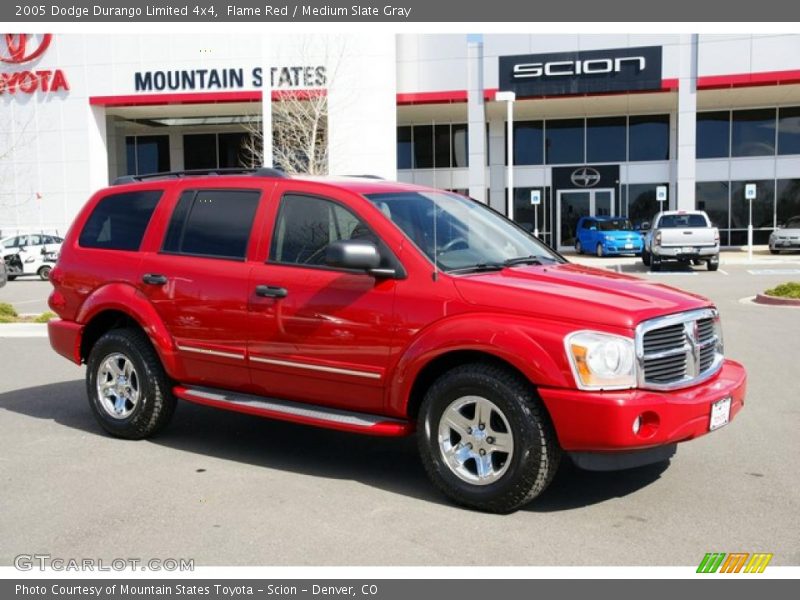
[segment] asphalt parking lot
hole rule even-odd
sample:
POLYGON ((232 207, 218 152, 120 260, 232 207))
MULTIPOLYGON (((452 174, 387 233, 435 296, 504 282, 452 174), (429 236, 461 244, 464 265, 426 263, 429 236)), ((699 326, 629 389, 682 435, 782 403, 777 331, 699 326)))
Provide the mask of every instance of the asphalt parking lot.
MULTIPOLYGON (((800 279, 800 254, 775 260, 759 256, 754 262, 723 260, 720 272, 710 273, 704 267, 678 268, 651 275, 634 259, 578 258, 582 262, 636 274, 711 297, 721 310, 727 355, 744 363, 750 373, 746 409, 729 426, 681 446, 670 464, 613 473, 588 473, 564 464, 552 486, 528 508, 504 517, 467 511, 448 504, 427 481, 411 440, 374 439, 274 422, 182 403, 171 426, 156 439, 138 442, 119 441, 104 435, 91 417, 85 396, 82 370, 55 355, 44 338, 0 338, 0 565, 10 565, 17 554, 44 552, 61 557, 191 557, 200 565, 696 565, 706 552, 773 552, 773 565, 799 565, 800 472, 796 459, 800 452, 798 362, 800 354, 800 309, 756 305, 742 300, 783 281, 800 279)), ((41 312, 48 284, 17 281, 0 290, 0 303, 13 297, 41 312)))

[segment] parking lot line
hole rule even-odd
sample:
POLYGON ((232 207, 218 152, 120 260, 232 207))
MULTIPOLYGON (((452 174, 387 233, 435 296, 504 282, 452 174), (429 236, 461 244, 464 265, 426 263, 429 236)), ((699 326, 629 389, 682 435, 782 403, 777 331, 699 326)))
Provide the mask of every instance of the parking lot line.
POLYGON ((800 269, 752 269, 746 271, 752 275, 791 275, 800 274, 800 269))
POLYGON ((727 276, 730 274, 726 271, 721 269, 718 269, 718 272, 726 276, 727 276))

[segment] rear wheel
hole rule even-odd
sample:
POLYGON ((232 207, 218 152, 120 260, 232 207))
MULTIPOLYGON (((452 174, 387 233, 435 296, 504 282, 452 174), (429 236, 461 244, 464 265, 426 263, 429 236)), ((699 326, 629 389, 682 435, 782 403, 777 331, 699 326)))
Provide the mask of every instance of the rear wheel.
POLYGON ((171 391, 171 384, 155 351, 144 333, 135 329, 114 329, 102 336, 91 350, 87 364, 86 383, 90 406, 97 421, 110 435, 130 439, 141 439, 152 435, 164 427, 170 421, 176 406, 176 400, 171 391))
POLYGON ((715 256, 707 262, 707 267, 709 271, 717 271, 719 267, 719 257, 715 256))
POLYGON ((649 252, 648 252, 646 248, 643 248, 642 251, 641 258, 642 256, 642 261, 645 266, 650 266, 651 260, 651 256, 649 252))
POLYGON ((17 279, 17 275, 7 275, 8 282, 9 281, 13 281, 17 279))
POLYGON ((40 268, 37 273, 40 278, 40 279, 45 281, 49 280, 51 270, 51 266, 45 265, 40 268))
POLYGON ((508 513, 520 508, 542 492, 550 483, 558 467, 561 451, 549 417, 531 385, 519 375, 503 367, 482 363, 474 363, 455 368, 441 376, 427 392, 418 416, 418 445, 423 465, 434 484, 453 501, 464 506, 497 513, 508 513))
POLYGON ((650 270, 656 272, 660 271, 662 266, 662 262, 661 258, 655 255, 651 255, 650 262, 650 270))

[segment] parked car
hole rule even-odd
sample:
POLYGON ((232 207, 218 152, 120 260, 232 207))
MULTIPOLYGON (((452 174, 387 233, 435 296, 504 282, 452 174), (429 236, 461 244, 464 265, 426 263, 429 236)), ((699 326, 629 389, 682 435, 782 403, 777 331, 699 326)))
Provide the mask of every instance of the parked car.
POLYGON ((629 254, 641 254, 643 239, 642 235, 635 230, 630 220, 623 217, 601 216, 594 217, 583 217, 578 221, 576 231, 576 251, 580 254, 586 252, 594 252, 599 258, 606 255, 629 254))
POLYGON ((48 280, 52 267, 56 264, 58 257, 57 252, 51 252, 45 246, 19 248, 16 252, 6 254, 3 258, 6 267, 8 279, 12 281, 19 277, 28 275, 32 276, 36 276, 43 280, 48 280))
POLYGON ((63 242, 63 238, 53 235, 41 233, 35 234, 23 234, 0 239, 0 256, 17 252, 21 250, 34 251, 41 251, 58 253, 63 242))
POLYGON ((698 264, 705 262, 709 271, 716 271, 719 266, 720 238, 718 229, 713 226, 707 214, 702 211, 664 211, 655 215, 650 228, 645 235, 642 262, 653 271, 658 271, 664 262, 669 261, 691 262, 698 264))
POLYGON ((800 249, 800 216, 796 216, 791 218, 778 229, 772 232, 769 238, 769 249, 771 254, 777 254, 782 250, 795 250, 800 249))
POLYGON ((7 275, 6 271, 5 262, 4 260, 0 260, 0 288, 1 288, 6 285, 7 281, 7 275))
POLYGON ((626 275, 574 265, 484 204, 440 190, 367 178, 321 179, 283 176, 271 169, 252 173, 132 178, 95 194, 77 216, 51 276, 50 306, 61 318, 47 323, 52 348, 78 365, 85 362, 89 405, 100 426, 114 436, 136 440, 160 433, 172 417, 178 399, 253 415, 375 436, 415 436, 422 462, 433 483, 455 502, 486 511, 510 512, 531 501, 549 485, 564 454, 585 469, 622 469, 670 459, 678 443, 702 436, 728 423, 744 406, 746 375, 743 366, 724 357, 719 312, 708 299, 626 275))

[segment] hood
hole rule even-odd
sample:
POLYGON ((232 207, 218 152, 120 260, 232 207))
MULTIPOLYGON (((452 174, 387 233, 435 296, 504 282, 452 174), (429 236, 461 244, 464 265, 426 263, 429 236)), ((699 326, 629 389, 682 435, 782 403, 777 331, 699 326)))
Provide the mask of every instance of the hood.
POLYGON ((527 266, 508 268, 501 271, 464 275, 453 278, 456 287, 466 302, 490 309, 557 319, 568 322, 598 324, 627 329, 632 329, 641 321, 658 316, 709 306, 711 302, 704 297, 640 278, 574 264, 527 266))

